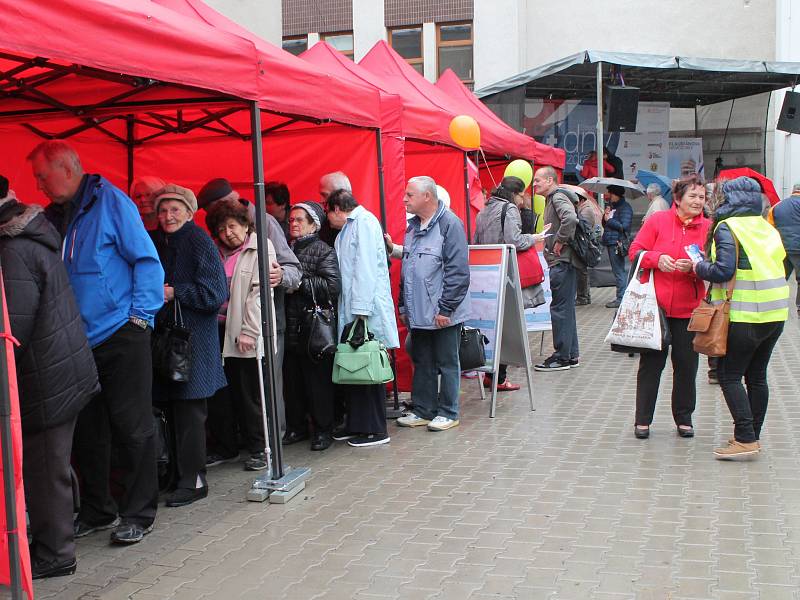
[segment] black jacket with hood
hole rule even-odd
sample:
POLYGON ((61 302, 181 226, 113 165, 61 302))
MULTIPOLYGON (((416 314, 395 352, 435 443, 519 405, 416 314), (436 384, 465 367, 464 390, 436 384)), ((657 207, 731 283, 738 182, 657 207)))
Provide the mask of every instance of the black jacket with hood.
POLYGON ((15 350, 22 428, 24 433, 34 433, 63 424, 73 419, 99 389, 98 378, 93 356, 61 256, 61 239, 54 227, 45 218, 40 207, 22 205, 12 198, 0 199, 0 253, 12 335, 19 343, 15 350))
MULTIPOLYGON (((724 221, 732 217, 761 216, 762 206, 761 189, 759 184, 754 179, 747 177, 740 177, 723 183, 722 188, 725 200, 715 211, 714 222, 715 261, 704 261, 697 264, 696 273, 701 279, 715 283, 727 282, 735 276, 737 268, 736 257, 736 246, 732 232, 724 221)), ((744 249, 740 245, 738 264, 738 268, 745 269, 751 269, 749 259, 744 249)), ((710 247, 706 255, 710 257, 710 247)))

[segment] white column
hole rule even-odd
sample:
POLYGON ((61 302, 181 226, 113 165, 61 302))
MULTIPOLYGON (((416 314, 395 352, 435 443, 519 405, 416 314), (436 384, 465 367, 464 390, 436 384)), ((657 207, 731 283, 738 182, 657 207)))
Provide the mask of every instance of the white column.
POLYGON ((423 23, 423 46, 424 68, 424 75, 430 82, 435 82, 437 78, 437 71, 438 67, 437 62, 436 31, 436 27, 435 23, 423 23))
POLYGON ((320 33, 311 32, 309 34, 308 32, 307 48, 310 48, 320 41, 320 33))
POLYGON ((388 39, 385 24, 384 2, 373 0, 352 0, 354 48, 354 57, 356 62, 360 61, 378 41, 388 39))

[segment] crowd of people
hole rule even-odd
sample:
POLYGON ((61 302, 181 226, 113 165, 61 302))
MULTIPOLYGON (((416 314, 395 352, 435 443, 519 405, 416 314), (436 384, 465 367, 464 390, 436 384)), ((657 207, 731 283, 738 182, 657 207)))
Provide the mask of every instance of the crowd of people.
MULTIPOLYGON (((292 203, 287 185, 276 181, 264 185, 270 299, 261 299, 255 209, 224 177, 210 180, 197 192, 151 175, 133 180, 129 196, 100 175, 85 173, 77 153, 63 141, 45 141, 28 156, 38 187, 51 202, 45 209, 20 202, 0 177, 0 245, 19 375, 25 461, 24 476, 31 527, 34 578, 72 574, 75 570, 75 539, 109 529, 112 543, 135 544, 153 530, 160 491, 168 508, 188 505, 208 496, 207 468, 244 458, 243 468, 253 472, 269 468, 260 365, 266 351, 274 355, 279 428, 284 446, 308 440, 312 451, 324 451, 338 440, 360 449, 388 444, 385 384, 335 385, 332 378, 336 358, 331 350, 312 351, 309 314, 334 314, 335 339, 355 344, 377 339, 387 350, 400 347, 398 320, 407 328, 406 349, 413 363, 412 409, 396 423, 440 433, 460 423, 460 333, 470 314, 468 243, 465 227, 432 177, 410 178, 403 198, 408 220, 402 246, 385 235, 377 218, 357 202, 345 173, 327 173, 320 178, 319 199, 292 203), (157 463, 158 421, 153 408, 169 422, 173 457, 169 489, 160 490, 157 463), (178 358, 166 368, 151 348, 185 331, 178 358), (396 307, 388 275, 391 257, 400 261, 400 287, 396 307), (272 302, 272 339, 264 340, 261 306, 272 302), (72 464, 80 477, 80 509, 73 520, 72 464)), ((476 220, 473 244, 510 244, 522 253, 542 243, 550 277, 553 353, 533 368, 541 372, 569 370, 581 364, 575 306, 590 303, 589 270, 575 246, 576 231, 584 226, 602 233, 616 283, 616 298, 605 306, 618 308, 627 286, 626 257, 653 271, 657 297, 671 335, 671 349, 641 353, 638 370, 634 435, 649 438, 660 380, 668 355, 674 367, 672 409, 678 435, 692 438, 698 363, 687 321, 710 285, 711 300, 723 301, 721 283, 734 280, 729 337, 738 352, 719 358, 714 368, 735 423, 733 438, 715 453, 719 459, 757 454, 768 397, 766 366, 788 315, 788 275, 800 265, 800 186, 768 215, 778 230, 762 219, 761 190, 756 180, 741 178, 714 186, 711 204, 702 181, 694 175, 674 182, 672 207, 652 188, 646 222, 635 238, 630 234, 633 211, 622 187, 608 186, 605 211, 585 189, 560 184, 556 170, 546 165, 533 174, 533 192, 546 197, 543 215, 535 215, 523 180, 506 176, 489 195, 476 220), (685 253, 689 243, 705 248, 707 259, 694 263, 685 253)), ((526 307, 544 303, 541 284, 522 290, 526 307)), ((502 364, 496 376, 498 391, 518 390, 502 364)))

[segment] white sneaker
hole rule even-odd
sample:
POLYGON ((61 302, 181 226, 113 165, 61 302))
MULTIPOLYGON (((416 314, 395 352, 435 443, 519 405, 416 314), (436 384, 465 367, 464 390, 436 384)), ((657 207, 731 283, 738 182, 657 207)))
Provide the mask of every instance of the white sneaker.
POLYGON ((412 412, 407 415, 397 418, 397 425, 405 427, 414 427, 419 426, 426 425, 430 423, 430 421, 419 416, 412 412))
POLYGON ((428 429, 431 431, 442 431, 458 426, 460 422, 459 420, 450 419, 442 416, 436 416, 433 420, 428 423, 428 429))

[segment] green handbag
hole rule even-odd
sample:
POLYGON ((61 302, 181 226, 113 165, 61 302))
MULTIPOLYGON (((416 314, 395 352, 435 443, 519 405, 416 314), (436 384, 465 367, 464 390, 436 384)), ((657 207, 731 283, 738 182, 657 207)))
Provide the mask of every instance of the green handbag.
POLYGON ((345 342, 338 344, 334 359, 332 378, 333 384, 366 385, 384 384, 393 380, 394 376, 387 350, 379 340, 369 339, 370 335, 365 320, 364 325, 364 343, 356 348, 349 343, 356 329, 356 324, 352 326, 345 342))

